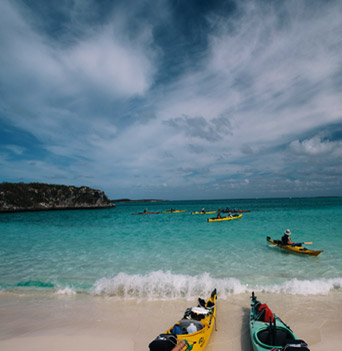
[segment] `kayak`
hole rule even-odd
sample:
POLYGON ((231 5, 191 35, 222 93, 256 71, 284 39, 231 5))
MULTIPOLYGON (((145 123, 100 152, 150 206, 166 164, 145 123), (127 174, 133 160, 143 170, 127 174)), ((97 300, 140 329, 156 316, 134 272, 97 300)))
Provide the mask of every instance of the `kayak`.
POLYGON ((202 299, 198 299, 199 303, 197 307, 191 307, 186 310, 182 319, 173 325, 165 333, 161 334, 150 343, 149 346, 150 351, 180 350, 184 351, 189 350, 195 351, 204 350, 210 338, 216 318, 216 302, 217 296, 216 289, 214 289, 210 297, 206 302, 202 299))
POLYGON ((246 213, 251 212, 250 210, 222 210, 223 213, 246 213))
POLYGON ((163 211, 163 213, 182 213, 187 211, 185 210, 170 210, 166 211, 163 211))
POLYGON ((305 341, 298 339, 289 326, 284 323, 279 317, 272 313, 272 312, 266 304, 262 304, 252 291, 250 315, 250 335, 254 351, 272 351, 270 350, 279 351, 310 351, 305 341))
POLYGON ((240 218, 244 215, 241 214, 239 215, 235 215, 231 217, 227 216, 228 217, 216 218, 211 218, 206 221, 211 222, 226 221, 240 218))
POLYGON ((203 214, 213 214, 217 212, 218 211, 203 211, 205 212, 201 211, 194 211, 196 212, 191 212, 192 215, 203 214))
POLYGON ((143 215, 150 214, 148 215, 154 214, 158 214, 161 212, 159 211, 157 212, 146 212, 136 213, 132 213, 132 215, 143 215))
POLYGON ((283 249, 289 251, 301 254, 314 256, 318 256, 324 250, 311 250, 301 246, 301 244, 297 245, 298 246, 288 245, 282 245, 280 240, 274 240, 267 236, 266 240, 271 243, 278 247, 283 249))

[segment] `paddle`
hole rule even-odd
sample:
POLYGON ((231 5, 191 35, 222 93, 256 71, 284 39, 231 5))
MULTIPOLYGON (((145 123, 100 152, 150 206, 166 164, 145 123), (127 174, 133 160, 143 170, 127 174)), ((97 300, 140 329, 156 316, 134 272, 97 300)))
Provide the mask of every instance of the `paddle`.
MULTIPOLYGON (((309 244, 314 244, 311 242, 302 242, 298 244, 304 244, 308 245, 309 244)), ((269 247, 275 247, 278 245, 272 244, 270 244, 269 247)), ((295 244, 290 244, 293 245, 295 244)))
POLYGON ((312 244, 312 242, 303 242, 299 243, 294 243, 289 245, 292 245, 293 246, 305 244, 312 244))

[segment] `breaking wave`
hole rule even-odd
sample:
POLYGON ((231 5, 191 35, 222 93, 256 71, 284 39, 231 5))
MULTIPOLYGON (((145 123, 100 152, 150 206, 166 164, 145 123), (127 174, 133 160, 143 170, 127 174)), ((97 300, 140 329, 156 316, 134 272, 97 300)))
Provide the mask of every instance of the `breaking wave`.
POLYGON ((209 296, 213 288, 217 288, 220 298, 226 299, 229 296, 243 293, 260 292, 281 294, 306 295, 327 295, 330 291, 337 290, 342 290, 342 278, 321 279, 313 280, 304 280, 292 279, 281 284, 267 285, 257 285, 242 283, 239 279, 233 278, 214 278, 208 273, 204 273, 196 276, 192 276, 161 271, 157 271, 145 275, 120 273, 112 278, 104 278, 97 280, 90 293, 96 295, 114 296, 129 299, 173 299, 182 298, 191 299, 201 296, 209 296))
POLYGON ((67 295, 69 296, 76 295, 77 292, 73 289, 67 286, 66 287, 58 289, 55 294, 58 295, 67 295))

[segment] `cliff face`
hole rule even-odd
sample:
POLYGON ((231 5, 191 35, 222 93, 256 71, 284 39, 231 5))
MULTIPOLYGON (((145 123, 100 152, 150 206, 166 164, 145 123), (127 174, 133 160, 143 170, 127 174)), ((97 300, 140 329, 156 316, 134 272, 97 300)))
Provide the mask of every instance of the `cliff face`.
POLYGON ((60 185, 54 185, 38 183, 32 183, 28 184, 22 183, 2 183, 0 186, 0 212, 14 212, 21 211, 44 210, 69 209, 105 208, 114 206, 106 196, 103 191, 97 190, 84 186, 80 187, 60 185))

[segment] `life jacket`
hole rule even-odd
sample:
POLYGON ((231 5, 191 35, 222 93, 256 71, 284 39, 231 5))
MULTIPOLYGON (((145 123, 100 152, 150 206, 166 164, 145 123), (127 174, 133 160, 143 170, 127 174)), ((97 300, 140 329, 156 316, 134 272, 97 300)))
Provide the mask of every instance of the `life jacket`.
POLYGON ((274 319, 272 311, 270 309, 267 304, 261 304, 258 309, 259 313, 262 310, 264 310, 264 322, 269 322, 271 317, 271 321, 274 322, 274 319))

